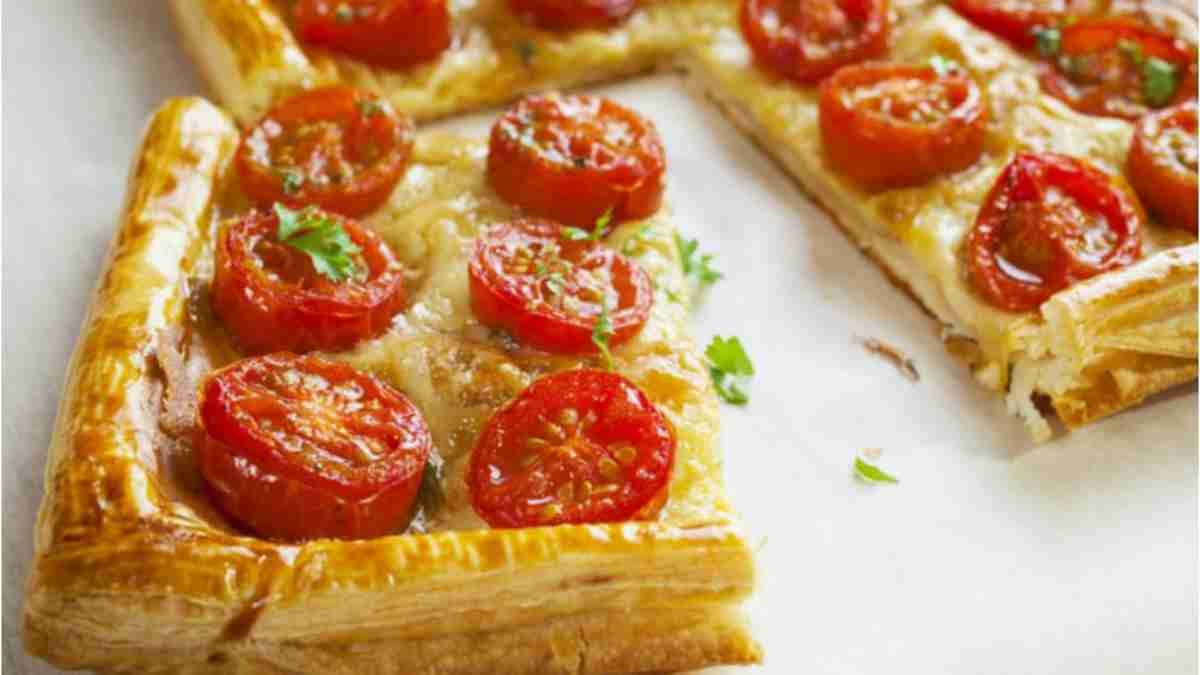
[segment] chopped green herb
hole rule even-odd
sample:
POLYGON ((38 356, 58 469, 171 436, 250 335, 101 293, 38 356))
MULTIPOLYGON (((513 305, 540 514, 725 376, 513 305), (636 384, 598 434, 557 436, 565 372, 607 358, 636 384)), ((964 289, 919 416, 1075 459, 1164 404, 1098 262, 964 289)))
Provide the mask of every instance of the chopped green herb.
POLYGON ((711 284, 723 278, 723 274, 712 267, 712 254, 698 254, 698 241, 694 239, 690 240, 683 238, 679 233, 675 231, 674 238, 681 260, 681 264, 685 277, 695 277, 702 284, 711 284))
POLYGON ((605 300, 601 305, 601 311, 597 318, 592 330, 592 341, 599 350, 604 361, 605 367, 609 370, 614 370, 615 368, 609 347, 609 343, 614 331, 609 316, 607 303, 605 300))
POLYGON ((1061 31, 1057 28, 1051 27, 1035 26, 1032 30, 1036 43, 1036 48, 1040 55, 1047 58, 1051 58, 1059 53, 1061 49, 1061 31))
POLYGON ((710 373, 719 396, 728 403, 735 405, 743 405, 748 402, 748 397, 733 378, 744 378, 752 376, 755 372, 751 360, 737 337, 723 338, 715 335, 705 351, 705 355, 708 360, 710 373))
POLYGON ((1144 65, 1145 61, 1145 55, 1141 45, 1130 40, 1122 39, 1118 41, 1118 49, 1123 54, 1134 64, 1140 67, 1144 65))
POLYGON ((672 302, 679 304, 684 304, 683 296, 676 290, 667 288, 669 289, 665 289, 665 293, 668 299, 672 302))
POLYGON ((640 227, 634 235, 627 239, 622 248, 622 252, 627 255, 633 255, 646 241, 648 236, 652 231, 652 226, 647 224, 640 227))
POLYGON ((335 282, 343 281, 358 273, 359 269, 354 256, 362 250, 351 240, 341 223, 312 206, 299 210, 292 210, 277 202, 274 208, 279 220, 277 235, 279 241, 307 254, 317 272, 335 282))
POLYGON ((335 18, 338 23, 348 23, 354 20, 354 9, 344 2, 338 4, 335 10, 335 18))
POLYGON ((1143 71, 1143 96, 1149 104, 1156 107, 1166 105, 1174 96, 1178 85, 1177 70, 1173 64, 1155 57, 1151 57, 1146 59, 1142 67, 1143 71))
POLYGON ((359 111, 364 117, 370 117, 385 112, 384 104, 381 101, 373 99, 361 99, 356 104, 359 111))
POLYGON ((304 182, 304 178, 301 174, 294 171, 283 170, 278 172, 282 182, 281 186, 285 195, 294 195, 300 190, 304 182))
POLYGON ((878 484, 895 484, 899 482, 898 479, 858 456, 853 465, 855 474, 859 479, 869 483, 878 484))
POLYGON ((610 207, 607 211, 596 220, 593 230, 589 232, 583 229, 569 226, 562 229, 562 238, 571 241, 580 241, 585 240, 600 241, 603 237, 612 217, 612 208, 610 207))
POLYGON ((529 41, 522 41, 517 46, 518 54, 524 65, 528 66, 531 64, 537 53, 537 49, 535 44, 529 41))
POLYGON ((929 63, 930 67, 940 76, 944 77, 960 69, 959 64, 955 61, 939 54, 935 54, 930 58, 929 63))

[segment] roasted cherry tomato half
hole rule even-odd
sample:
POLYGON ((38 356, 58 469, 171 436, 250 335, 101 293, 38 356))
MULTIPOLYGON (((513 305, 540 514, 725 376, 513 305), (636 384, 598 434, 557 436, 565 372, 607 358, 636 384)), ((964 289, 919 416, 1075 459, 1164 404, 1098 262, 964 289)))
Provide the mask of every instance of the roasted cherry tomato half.
POLYGON ((966 242, 967 269, 975 290, 993 305, 1011 311, 1034 310, 1055 293, 1089 277, 1131 264, 1141 255, 1141 230, 1143 217, 1135 199, 1110 176, 1080 160, 1060 155, 1020 153, 1001 172, 979 213, 966 242))
POLYGON ((1126 173, 1131 183, 1151 212, 1168 225, 1197 233, 1198 176, 1197 102, 1189 102, 1170 108, 1143 116, 1137 125, 1126 164, 1126 173))
POLYGON ((834 168, 867 187, 876 188, 918 184, 938 175, 963 169, 973 164, 982 153, 986 132, 987 109, 979 87, 968 75, 956 72, 940 75, 933 68, 889 64, 871 63, 844 67, 822 83, 819 110, 823 146, 834 168))
POLYGON ((676 441, 672 427, 641 390, 618 374, 597 370, 570 370, 540 378, 490 418, 476 441, 468 466, 467 481, 474 509, 490 526, 508 528, 623 521, 654 518, 667 500, 668 482, 674 461, 676 441))
POLYGON ((346 54, 364 62, 390 68, 403 68, 434 59, 451 44, 451 22, 446 0, 299 0, 295 5, 293 17, 297 34, 306 43, 346 54))
POLYGON ((1111 18, 1079 21, 1061 30, 1060 44, 1042 69, 1040 80, 1043 90, 1083 113, 1135 120, 1147 111, 1196 98, 1196 53, 1193 47, 1167 33, 1127 18, 1111 18))
POLYGON ((405 396, 370 375, 318 357, 279 353, 241 360, 208 376, 200 387, 198 464, 209 491, 222 511, 233 520, 260 536, 294 541, 317 538, 359 539, 399 532, 410 519, 431 446, 431 435, 421 414, 405 396))
MULTIPOLYGON (((279 215, 256 210, 226 223, 218 234, 211 294, 212 308, 243 349, 251 353, 348 349, 359 341, 379 335, 387 329, 406 301, 401 267, 391 250, 378 236, 351 221, 329 213, 310 209, 302 211, 305 223, 341 228, 357 251, 348 254, 352 268, 339 280, 317 271, 312 257, 305 251, 279 239, 279 215)), ((308 234, 301 230, 291 242, 308 234)))
POLYGON ((739 20, 742 32, 758 63, 778 75, 802 83, 815 82, 843 66, 881 56, 886 49, 888 28, 888 0, 741 0, 739 20))
POLYGON ((540 28, 553 31, 564 31, 606 27, 620 22, 632 13, 638 6, 638 0, 508 0, 512 12, 519 16, 525 17, 540 28))
POLYGON ((647 217, 659 209, 664 188, 665 155, 662 143, 654 124, 633 111, 607 99, 587 96, 551 94, 524 98, 498 118, 491 131, 487 172, 489 183, 503 198, 529 213, 587 229, 608 212, 614 222, 647 217))
POLYGON ((471 301, 474 313, 482 324, 507 330, 524 344, 555 353, 597 353, 593 333, 602 311, 606 311, 611 328, 608 345, 616 345, 633 337, 648 319, 653 301, 653 284, 647 273, 634 261, 595 241, 567 241, 560 225, 544 220, 521 220, 495 226, 478 238, 469 266, 471 301))
POLYGON ((982 28, 999 36, 1023 49, 1031 49, 1036 46, 1035 30, 1041 28, 1052 28, 1096 13, 1103 8, 1104 0, 953 0, 952 6, 961 15, 982 28))
POLYGON ((242 189, 253 202, 265 206, 279 201, 292 206, 315 205, 353 218, 372 211, 384 202, 404 173, 413 143, 414 128, 410 120, 393 112, 389 104, 361 91, 349 87, 335 86, 304 92, 283 101, 246 133, 236 154, 236 164, 242 189))

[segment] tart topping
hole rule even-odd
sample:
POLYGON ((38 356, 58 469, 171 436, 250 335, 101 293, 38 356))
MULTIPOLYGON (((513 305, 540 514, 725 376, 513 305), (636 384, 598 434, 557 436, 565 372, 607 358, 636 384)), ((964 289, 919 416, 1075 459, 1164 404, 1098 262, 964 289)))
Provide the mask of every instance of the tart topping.
POLYGON ((451 22, 446 0, 297 0, 293 14, 297 35, 307 44, 327 48, 375 65, 392 68, 403 68, 434 59, 451 44, 451 22))
POLYGON ((1108 175, 1082 161, 1061 155, 1020 153, 1004 168, 987 198, 968 237, 966 247, 968 273, 975 290, 995 306, 1012 311, 1025 311, 1037 308, 1052 295, 1084 279, 1128 265, 1140 257, 1142 215, 1134 199, 1108 175))
POLYGON ((987 111, 980 89, 971 78, 943 60, 936 67, 872 63, 844 67, 822 83, 819 111, 823 145, 833 167, 866 187, 877 188, 920 184, 939 175, 965 169, 974 163, 982 153, 986 134, 987 111))
POLYGON ((547 525, 607 522, 654 518, 667 499, 667 484, 674 461, 676 441, 672 427, 641 390, 620 375, 598 370, 569 370, 536 381, 488 421, 475 444, 466 478, 475 511, 493 527, 526 527, 547 525))
POLYGON ((993 33, 1024 49, 1041 48, 1044 40, 1057 33, 1055 27, 1095 13, 1100 10, 1107 0, 952 0, 952 6, 957 12, 980 27, 993 33), (1042 31, 1054 31, 1054 33, 1047 32, 1043 38, 1042 31))
POLYGON ((1144 116, 1138 123, 1127 160, 1126 173, 1134 188, 1152 213, 1168 225, 1196 233, 1197 227, 1198 179, 1197 104, 1193 101, 1144 116))
POLYGON ((567 31, 593 28, 598 29, 604 28, 617 24, 630 15, 638 6, 638 0, 508 0, 511 10, 515 14, 526 18, 539 27, 550 31, 567 31))
POLYGON ((246 133, 236 155, 236 165, 242 189, 251 200, 262 207, 281 201, 290 206, 314 205, 351 217, 361 216, 375 209, 385 201, 405 171, 413 142, 414 129, 410 120, 393 112, 387 103, 353 88, 336 86, 305 92, 283 101, 246 133))
POLYGON ((590 229, 607 212, 613 224, 653 215, 661 204, 664 187, 665 151, 654 124, 631 110, 606 99, 587 96, 551 95, 527 97, 503 114, 491 128, 487 174, 491 187, 509 202, 529 212, 573 227, 590 229))
POLYGON ((280 353, 241 360, 209 375, 201 385, 199 412, 202 427, 198 447, 199 466, 208 488, 222 510, 233 520, 263 537, 291 540, 331 537, 351 539, 381 536, 403 530, 411 515, 431 446, 431 436, 422 416, 406 397, 375 378, 347 366, 315 357, 280 353))
POLYGON ((886 51, 888 27, 888 0, 742 0, 739 17, 742 33, 759 64, 779 76, 803 83, 813 83, 845 65, 880 56, 886 51))
POLYGON ((211 297, 214 312, 233 334, 242 348, 252 353, 345 349, 385 331, 406 302, 401 267, 384 240, 350 220, 310 207, 297 212, 277 204, 273 213, 254 211, 226 223, 218 235, 211 297))
POLYGON ((472 311, 483 324, 509 331, 520 341, 534 347, 557 353, 606 353, 609 348, 632 338, 648 319, 653 300, 653 281, 633 260, 589 238, 574 241, 564 237, 561 225, 543 220, 519 220, 494 227, 478 238, 469 266, 472 311))

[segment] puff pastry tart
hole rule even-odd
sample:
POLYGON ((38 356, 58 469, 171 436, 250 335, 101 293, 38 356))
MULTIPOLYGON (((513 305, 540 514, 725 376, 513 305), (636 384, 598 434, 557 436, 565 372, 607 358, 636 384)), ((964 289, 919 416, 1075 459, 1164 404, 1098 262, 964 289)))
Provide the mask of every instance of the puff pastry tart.
POLYGON ((385 99, 337 86, 302 93, 241 132, 226 113, 201 99, 170 100, 152 119, 133 165, 125 210, 73 359, 53 438, 25 608, 24 635, 28 650, 62 667, 114 672, 379 673, 595 673, 675 670, 761 659, 738 607, 753 587, 753 556, 724 494, 717 443, 717 405, 707 367, 686 331, 686 289, 662 192, 662 150, 652 124, 616 104, 585 97, 544 97, 522 105, 567 110, 548 133, 513 109, 489 144, 414 129, 385 99), (571 200, 576 218, 596 220, 587 231, 538 214, 540 196, 515 188, 514 170, 571 200), (621 142, 589 145, 612 123, 627 129, 639 126, 621 142), (571 162, 577 179, 546 183, 556 161, 571 162), (503 144, 509 132, 527 137, 526 156, 503 144), (573 138, 566 156, 553 143, 573 138))

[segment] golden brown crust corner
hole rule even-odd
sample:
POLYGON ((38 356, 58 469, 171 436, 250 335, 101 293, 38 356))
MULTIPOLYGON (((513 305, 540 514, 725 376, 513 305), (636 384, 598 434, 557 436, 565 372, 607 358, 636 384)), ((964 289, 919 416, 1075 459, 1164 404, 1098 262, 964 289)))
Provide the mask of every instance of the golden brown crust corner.
MULTIPOLYGON (((711 521, 685 527, 656 522, 509 530, 448 531, 354 542, 317 541, 293 547, 235 535, 209 524, 186 505, 168 498, 158 470, 156 449, 161 383, 153 358, 158 331, 183 321, 186 276, 206 254, 214 196, 239 137, 229 116, 200 99, 171 100, 153 117, 134 164, 125 212, 72 362, 47 464, 46 483, 24 609, 26 649, 60 666, 147 672, 202 672, 226 654, 245 672, 271 672, 277 658, 309 648, 357 664, 356 645, 372 641, 412 646, 442 640, 463 646, 512 634, 541 644, 501 650, 486 671, 520 672, 530 651, 554 644, 552 629, 604 613, 647 622, 703 617, 674 632, 675 645, 644 654, 615 619, 586 624, 584 657, 627 671, 754 660, 758 652, 741 623, 706 618, 723 616, 752 590, 753 557, 734 518, 718 507, 711 521)), ((419 672, 420 664, 393 670, 377 663, 370 668, 393 672, 419 672)), ((449 672, 477 672, 485 668, 471 661, 449 672)))

